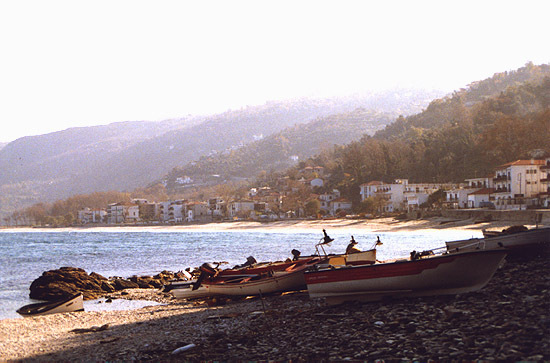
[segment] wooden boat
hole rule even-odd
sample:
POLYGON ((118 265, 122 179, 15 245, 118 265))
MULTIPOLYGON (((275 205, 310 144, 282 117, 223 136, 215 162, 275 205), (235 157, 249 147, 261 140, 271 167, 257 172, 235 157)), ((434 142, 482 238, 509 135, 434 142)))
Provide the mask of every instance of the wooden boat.
POLYGON ((520 252, 524 250, 529 250, 547 246, 550 246, 550 228, 541 228, 537 229, 533 229, 520 231, 516 229, 516 233, 506 229, 503 232, 489 233, 483 238, 475 238, 464 240, 446 242, 447 250, 452 253, 488 249, 496 249, 503 248, 512 253, 520 252))
POLYGON ((169 291, 177 299, 195 299, 207 297, 211 295, 209 290, 207 286, 200 286, 196 289, 193 289, 195 281, 191 281, 183 284, 179 284, 169 291))
POLYGON ((302 290, 306 288, 304 276, 304 271, 315 263, 309 263, 307 264, 298 264, 289 266, 284 270, 272 271, 268 273, 244 277, 237 277, 222 279, 215 279, 203 282, 202 285, 213 295, 246 296, 268 294, 278 292, 302 290))
POLYGON ((388 297, 407 297, 465 293, 483 288, 491 278, 506 255, 506 250, 486 250, 470 252, 436 255, 421 258, 429 253, 410 254, 415 258, 367 265, 324 268, 305 272, 305 278, 310 298, 319 298, 324 297, 329 304, 339 303, 350 300, 373 301, 388 297))
POLYGON ((362 251, 357 253, 340 255, 332 256, 328 256, 328 264, 334 266, 357 265, 374 264, 376 261, 376 249, 370 249, 372 250, 362 251))
POLYGON ((49 302, 37 303, 26 305, 18 309, 17 312, 21 315, 27 317, 59 313, 80 311, 84 311, 83 302, 83 297, 82 293, 78 293, 60 301, 53 302, 49 302))

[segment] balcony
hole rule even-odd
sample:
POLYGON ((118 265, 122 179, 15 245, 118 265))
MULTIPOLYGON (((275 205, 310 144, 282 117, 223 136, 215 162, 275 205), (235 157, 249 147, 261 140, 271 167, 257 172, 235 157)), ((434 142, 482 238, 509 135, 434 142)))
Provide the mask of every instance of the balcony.
POLYGON ((498 176, 494 178, 493 179, 494 182, 507 181, 508 179, 509 178, 505 175, 501 175, 499 176, 498 176))

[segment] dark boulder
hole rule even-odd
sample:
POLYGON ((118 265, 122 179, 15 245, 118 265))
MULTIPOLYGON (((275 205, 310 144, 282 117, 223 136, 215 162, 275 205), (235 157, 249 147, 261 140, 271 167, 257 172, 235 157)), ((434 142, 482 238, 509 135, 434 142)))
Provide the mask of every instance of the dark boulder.
POLYGON ((112 281, 113 286, 117 291, 122 290, 130 288, 139 288, 138 284, 129 280, 121 278, 117 278, 112 281))
POLYGON ((97 277, 88 275, 85 270, 79 268, 69 267, 61 267, 60 269, 47 271, 31 283, 30 290, 30 298, 41 300, 53 301, 68 297, 78 292, 82 292, 85 299, 93 299, 102 296, 105 292, 97 277))
POLYGON ((152 277, 148 276, 132 276, 129 280, 135 283, 140 287, 138 288, 153 288, 156 287, 150 283, 153 281, 152 277))

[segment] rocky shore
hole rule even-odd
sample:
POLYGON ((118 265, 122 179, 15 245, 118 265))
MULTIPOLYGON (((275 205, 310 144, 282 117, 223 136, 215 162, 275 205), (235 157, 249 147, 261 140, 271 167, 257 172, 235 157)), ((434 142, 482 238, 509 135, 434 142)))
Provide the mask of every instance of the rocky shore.
POLYGON ((228 302, 219 306, 210 306, 203 302, 187 302, 169 299, 157 289, 132 289, 116 292, 114 297, 121 297, 164 301, 167 305, 146 307, 138 310, 71 313, 23 319, 0 320, 0 360, 32 362, 39 361, 211 361, 292 360, 296 361, 387 360, 521 360, 538 361, 550 359, 550 257, 547 253, 534 257, 509 259, 484 289, 478 292, 455 296, 447 296, 366 303, 351 303, 329 307, 321 300, 311 300, 305 292, 228 302))

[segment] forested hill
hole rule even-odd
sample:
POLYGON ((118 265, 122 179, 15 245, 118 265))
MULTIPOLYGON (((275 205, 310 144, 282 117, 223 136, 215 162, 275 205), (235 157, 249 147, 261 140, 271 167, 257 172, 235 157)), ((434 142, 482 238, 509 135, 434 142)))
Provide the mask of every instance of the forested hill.
MULTIPOLYGON (((398 178, 406 178, 413 182, 461 182, 465 179, 490 175, 496 166, 519 159, 539 158, 550 154, 550 78, 548 65, 530 66, 508 74, 512 77, 529 72, 532 76, 522 83, 515 81, 504 90, 489 97, 475 96, 483 100, 477 103, 466 105, 464 100, 469 98, 469 90, 461 91, 443 99, 433 101, 424 112, 415 115, 401 118, 373 136, 365 136, 360 140, 312 159, 309 163, 324 166, 332 175, 328 187, 338 187, 350 198, 357 200, 359 184, 375 180, 390 182, 398 178)), ((500 74, 482 83, 507 84, 507 78, 500 74)))
MULTIPOLYGON (((431 129, 446 125, 450 123, 461 122, 467 120, 470 112, 475 112, 475 106, 481 102, 497 96, 508 89, 519 86, 532 81, 536 83, 550 75, 550 64, 535 65, 529 62, 526 66, 514 71, 497 73, 492 77, 484 80, 471 83, 468 88, 459 90, 444 98, 435 100, 422 112, 405 118, 401 117, 381 131, 377 132, 375 137, 379 139, 394 139, 413 138, 417 137, 415 129, 431 129)), ((526 107, 532 107, 527 99, 519 100, 513 99, 520 94, 500 101, 508 104, 508 108, 513 112, 527 113, 529 110, 521 110, 521 106, 518 102, 527 105, 526 107)))
POLYGON ((216 115, 204 116, 192 116, 159 122, 123 122, 102 126, 75 128, 49 134, 22 138, 10 143, 0 150, 0 215, 5 215, 13 211, 38 202, 47 202, 78 194, 112 190, 131 190, 145 185, 164 176, 177 166, 185 165, 203 156, 236 149, 289 127, 333 114, 348 112, 360 107, 384 112, 395 111, 408 113, 412 106, 423 107, 434 97, 440 96, 441 92, 407 92, 401 90, 377 94, 364 94, 335 99, 305 99, 271 102, 258 106, 250 106, 216 115))
POLYGON ((330 149, 335 145, 343 145, 358 139, 365 134, 372 135, 393 120, 399 114, 395 112, 380 112, 359 108, 353 111, 324 117, 305 124, 295 125, 275 134, 242 147, 206 156, 181 168, 174 168, 167 178, 169 192, 174 192, 174 180, 179 177, 189 176, 197 185, 222 180, 252 178, 262 171, 281 171, 294 165, 299 160, 304 160, 325 150, 330 149))

